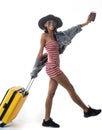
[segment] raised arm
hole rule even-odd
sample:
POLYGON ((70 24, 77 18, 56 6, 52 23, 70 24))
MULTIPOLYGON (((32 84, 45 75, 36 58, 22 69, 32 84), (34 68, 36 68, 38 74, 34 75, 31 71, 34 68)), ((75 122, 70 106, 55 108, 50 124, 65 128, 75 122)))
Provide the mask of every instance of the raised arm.
POLYGON ((86 21, 87 22, 85 22, 81 24, 76 25, 78 26, 73 26, 73 27, 66 29, 68 30, 62 31, 61 32, 56 34, 56 36, 58 43, 60 47, 59 51, 61 55, 63 53, 67 45, 69 45, 72 41, 72 40, 76 35, 77 34, 82 30, 82 26, 83 28, 84 26, 89 24, 90 22, 95 20, 96 14, 97 13, 91 12, 88 17, 86 21))

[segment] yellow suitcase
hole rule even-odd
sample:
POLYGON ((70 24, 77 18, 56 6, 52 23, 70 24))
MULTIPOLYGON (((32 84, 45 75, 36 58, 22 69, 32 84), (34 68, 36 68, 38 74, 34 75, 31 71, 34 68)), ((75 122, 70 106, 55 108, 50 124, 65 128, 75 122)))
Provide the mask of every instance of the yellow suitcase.
POLYGON ((7 91, 2 101, 1 100, 0 109, 0 120, 1 122, 0 127, 4 127, 5 125, 9 123, 14 119, 15 119, 22 107, 25 101, 28 96, 29 92, 29 90, 34 80, 35 79, 31 79, 26 89, 20 86, 16 86, 9 89, 7 91))

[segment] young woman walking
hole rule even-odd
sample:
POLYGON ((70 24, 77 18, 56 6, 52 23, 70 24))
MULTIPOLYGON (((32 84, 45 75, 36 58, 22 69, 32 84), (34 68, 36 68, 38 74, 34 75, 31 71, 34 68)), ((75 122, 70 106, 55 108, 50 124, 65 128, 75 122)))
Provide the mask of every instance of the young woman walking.
MULTIPOLYGON (((49 85, 48 94, 46 99, 45 108, 45 116, 43 120, 42 125, 48 127, 60 127, 60 125, 54 122, 50 116, 52 105, 53 98, 55 94, 56 90, 58 86, 58 84, 62 85, 68 92, 73 101, 82 108, 84 115, 84 117, 96 116, 97 115, 101 112, 101 109, 94 109, 85 105, 85 104, 78 95, 75 90, 73 86, 70 82, 68 78, 63 72, 60 68, 59 48, 59 46, 58 42, 62 38, 57 36, 57 29, 63 25, 62 21, 60 18, 53 15, 47 15, 39 20, 38 24, 41 29, 45 31, 44 32, 41 36, 40 47, 36 60, 36 64, 40 61, 41 57, 42 57, 44 48, 45 48, 48 56, 48 59, 46 65, 46 72, 49 77, 49 85)), ((79 30, 86 25, 88 25, 92 20, 93 22, 95 17, 91 16, 91 18, 89 15, 85 23, 81 24, 80 23, 77 27, 79 30)))

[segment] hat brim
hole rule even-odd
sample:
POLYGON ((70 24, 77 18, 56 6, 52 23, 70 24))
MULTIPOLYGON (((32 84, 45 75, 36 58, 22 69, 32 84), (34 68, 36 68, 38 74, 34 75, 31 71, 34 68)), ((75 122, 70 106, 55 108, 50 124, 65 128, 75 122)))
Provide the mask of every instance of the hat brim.
POLYGON ((60 18, 53 15, 48 15, 44 17, 39 20, 38 25, 43 31, 45 29, 44 25, 47 21, 52 20, 54 20, 56 23, 56 28, 58 28, 62 26, 63 24, 61 19, 60 18))

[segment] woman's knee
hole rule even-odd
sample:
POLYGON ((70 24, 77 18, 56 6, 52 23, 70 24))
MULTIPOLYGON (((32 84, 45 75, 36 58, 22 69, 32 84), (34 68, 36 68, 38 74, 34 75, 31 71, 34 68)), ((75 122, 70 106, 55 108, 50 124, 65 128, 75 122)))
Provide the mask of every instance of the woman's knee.
POLYGON ((55 94, 55 91, 50 91, 49 93, 48 91, 48 96, 49 98, 53 98, 55 94))
POLYGON ((62 74, 58 76, 55 78, 57 82, 70 92, 73 93, 71 92, 75 92, 75 90, 73 86, 70 82, 66 75, 63 73, 62 74))

